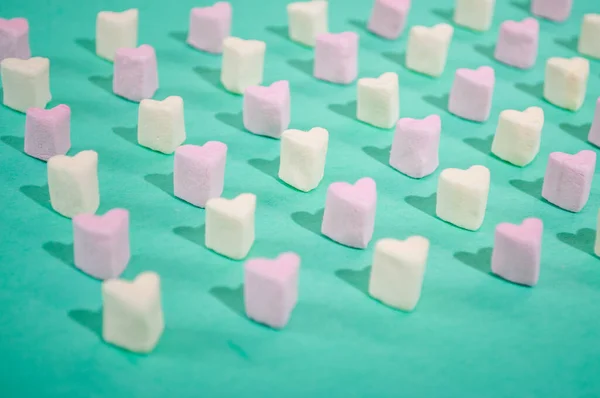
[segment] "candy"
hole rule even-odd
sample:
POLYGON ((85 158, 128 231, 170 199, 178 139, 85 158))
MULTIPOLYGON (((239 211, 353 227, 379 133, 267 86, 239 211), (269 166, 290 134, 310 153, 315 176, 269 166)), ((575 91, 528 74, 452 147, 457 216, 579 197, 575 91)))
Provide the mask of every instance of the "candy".
POLYGON ((31 156, 46 161, 53 156, 66 154, 71 147, 70 136, 70 124, 71 110, 67 105, 61 104, 51 109, 29 108, 26 113, 24 152, 31 156))
POLYGON ((501 24, 500 31, 497 42, 494 55, 497 60, 511 66, 523 69, 527 69, 533 67, 536 61, 538 53, 539 24, 535 18, 527 18, 519 22, 517 21, 506 21, 501 24))
POLYGON ((387 72, 376 78, 363 78, 359 79, 357 87, 357 119, 377 127, 384 128, 390 128, 394 126, 398 119, 399 115, 399 93, 398 74, 391 72, 387 72))
POLYGON ((345 32, 337 34, 329 33, 318 34, 315 47, 314 76, 318 79, 338 84, 350 84, 355 80, 358 74, 358 50, 359 36, 353 32, 345 32))
POLYGON ((384 38, 392 40, 398 38, 403 32, 408 14, 410 10, 411 0, 375 0, 371 15, 368 24, 368 30, 384 38))
POLYGON ((544 113, 542 109, 538 107, 529 107, 525 111, 521 112, 514 110, 506 110, 500 113, 500 115, 491 150, 495 155, 502 159, 515 165, 523 167, 533 161, 539 151, 541 138, 541 134, 544 123, 544 113))
POLYGON ((283 134, 281 138, 280 163, 278 176, 282 180, 293 187, 304 192, 307 192, 317 187, 323 178, 328 146, 328 139, 329 135, 327 129, 316 127, 309 131, 293 130, 286 130, 283 134))
POLYGON ((140 102, 138 114, 138 143, 153 150, 168 154, 172 153, 186 140, 186 135, 184 118, 183 99, 178 96, 170 96, 161 101, 145 99, 140 102))
POLYGON ((130 9, 122 12, 117 12, 103 11, 98 13, 96 21, 96 52, 98 56, 112 62, 118 49, 123 48, 134 48, 137 46, 138 26, 138 9, 130 9))
POLYGON ((492 100, 495 83, 495 77, 494 70, 490 67, 485 66, 474 70, 463 68, 456 70, 455 79, 450 93, 448 109, 453 114, 465 119, 480 122, 486 121, 489 117, 492 104, 492 100))
POLYGON ((544 91, 544 98, 551 103, 555 105, 569 110, 576 111, 582 106, 585 98, 589 73, 589 63, 586 59, 577 57, 568 59, 566 58, 553 57, 548 59, 545 72, 544 91))
POLYGON ((573 0, 531 0, 531 11, 534 15, 551 20, 561 22, 566 20, 569 16, 571 12, 573 0))
POLYGON ((439 164, 439 159, 438 155, 441 130, 441 118, 437 115, 431 115, 423 119, 402 118, 397 123, 390 154, 389 163, 392 167, 405 174, 413 178, 422 178, 433 173, 437 168, 439 164))
POLYGON ((600 96, 597 100, 596 105, 594 117, 591 126, 588 136, 589 142, 599 147, 600 147, 600 96))
POLYGON ((443 72, 445 68, 449 49, 453 34, 454 29, 449 24, 439 24, 432 27, 418 26, 413 26, 410 31, 408 40, 406 56, 406 67, 417 72, 435 77, 439 77, 443 72))
POLYGON ((49 79, 49 73, 50 63, 48 58, 36 57, 25 60, 14 58, 8 58, 3 60, 0 65, 3 91, 3 102, 5 106, 21 112, 26 112, 30 107, 44 108, 51 99, 49 79))
POLYGON ((143 99, 152 98, 158 88, 158 75, 156 55, 153 47, 146 45, 142 45, 137 48, 121 48, 116 51, 114 63, 113 89, 114 93, 129 100, 138 102, 143 99))
POLYGON ((578 51, 582 54, 596 58, 600 58, 600 40, 597 39, 600 37, 600 14, 586 14, 583 19, 578 45, 578 51))
POLYGON ((454 22, 459 25, 469 28, 476 31, 488 31, 491 25, 494 12, 495 0, 456 0, 456 5, 454 13, 454 22))
POLYGON ((288 4, 287 9, 289 28, 289 35, 291 40, 311 47, 315 46, 317 35, 328 32, 328 1, 309 1, 307 2, 297 2, 288 4))
POLYGON ((223 42, 223 50, 221 76, 221 81, 224 87, 229 91, 238 94, 243 94, 247 87, 261 84, 263 79, 264 60, 266 48, 265 42, 254 40, 245 40, 235 37, 228 37, 223 42))
POLYGON ((208 7, 200 7, 192 8, 190 15, 189 30, 187 38, 187 43, 191 46, 203 51, 214 53, 222 53, 223 41, 230 36, 231 28, 232 8, 229 2, 218 2, 213 5, 208 7))
POLYGON ((23 18, 4 19, 0 18, 0 62, 7 58, 29 59, 31 56, 29 41, 29 27, 27 19, 23 18))
POLYGON ((288 81, 276 81, 269 86, 251 86, 247 87, 244 93, 243 104, 243 119, 244 127, 249 131, 255 134, 268 136, 274 138, 280 138, 281 134, 288 128, 290 121, 290 90, 288 81))

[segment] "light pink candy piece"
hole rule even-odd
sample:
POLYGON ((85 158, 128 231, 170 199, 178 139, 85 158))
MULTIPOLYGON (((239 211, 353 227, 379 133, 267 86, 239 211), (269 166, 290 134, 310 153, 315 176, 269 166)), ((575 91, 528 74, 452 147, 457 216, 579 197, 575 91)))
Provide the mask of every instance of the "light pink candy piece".
POLYGON ((494 247, 492 252, 491 267, 493 273, 509 281, 519 284, 533 286, 537 284, 539 278, 543 225, 542 220, 535 218, 527 218, 519 225, 507 223, 502 223, 496 226, 494 247))
POLYGON ((288 128, 290 121, 290 90, 288 81, 278 81, 268 86, 251 86, 247 88, 244 93, 243 104, 243 117, 244 127, 249 131, 255 134, 269 136, 275 138, 280 138, 281 134, 288 128))
POLYGON ((158 78, 157 61, 155 51, 150 45, 142 45, 137 48, 122 48, 117 50, 115 55, 114 66, 113 89, 114 93, 129 100, 138 102, 144 99, 152 98, 158 88, 158 78))
POLYGON ((174 167, 174 192, 175 196, 196 206, 204 208, 208 200, 212 198, 220 197, 223 191, 227 149, 226 144, 216 141, 209 141, 202 146, 190 145, 183 145, 177 148, 175 152, 174 167))
POLYGON ((584 207, 588 200, 595 170, 596 160, 596 155, 594 151, 584 150, 573 155, 560 152, 554 152, 550 154, 544 179, 542 190, 542 197, 559 207, 572 212, 578 212, 584 207))
POLYGON ((596 105, 595 112, 591 128, 589 132, 588 137, 589 142, 599 147, 600 147, 600 96, 597 100, 596 105))
POLYGON ((218 2, 213 5, 208 7, 204 7, 192 8, 190 15, 190 22, 189 31, 187 39, 188 44, 200 50, 212 53, 221 53, 223 40, 230 35, 231 29, 232 9, 230 3, 226 2, 218 2))
POLYGON ((124 209, 112 209, 103 215, 81 214, 73 217, 74 239, 74 259, 76 268, 95 278, 104 280, 118 277, 125 270, 130 258, 129 229, 129 212, 124 209))
POLYGON ((411 4, 411 0, 375 0, 370 19, 368 25, 368 29, 372 32, 382 37, 389 39, 395 39, 399 37, 403 31, 410 8, 411 4))
POLYGON ((315 49, 314 72, 314 76, 318 79, 340 84, 350 84, 356 79, 358 72, 358 52, 359 36, 353 32, 344 32, 339 34, 327 33, 322 33, 317 36, 315 49))
POLYGON ((328 189, 321 230, 322 234, 344 245, 357 248, 366 248, 372 237, 374 229, 377 195, 375 181, 370 178, 362 178, 353 185, 345 182, 336 182, 331 184, 328 189))
POLYGON ((536 61, 538 53, 539 25, 538 21, 533 18, 527 18, 519 22, 517 21, 506 21, 501 24, 499 35, 495 50, 495 58, 499 61, 512 66, 523 69, 527 69, 533 67, 536 61))
POLYGON ((439 160, 438 155, 441 130, 441 118, 437 115, 431 115, 423 119, 402 118, 397 122, 391 150, 389 163, 393 167, 403 173, 413 178, 421 178, 431 174, 436 170, 439 164, 439 160))
POLYGON ((250 259, 244 263, 244 298, 246 314, 250 319, 277 329, 283 328, 288 322, 298 299, 298 277, 300 265, 300 258, 296 253, 288 252, 280 255, 274 260, 263 258, 250 259))
POLYGON ((71 111, 68 105, 61 104, 51 109, 29 108, 26 113, 24 152, 31 156, 46 161, 51 157, 55 155, 63 155, 67 153, 71 146, 70 137, 70 125, 71 111))
POLYGON ((531 11, 534 15, 555 21, 561 22, 566 20, 569 16, 571 12, 573 0, 531 0, 531 11))
POLYGON ((456 70, 455 79, 450 94, 448 110, 452 113, 462 118, 479 122, 483 122, 487 120, 490 114, 495 81, 494 69, 490 67, 485 66, 474 70, 463 68, 456 70))
POLYGON ((28 21, 23 18, 4 19, 0 18, 0 62, 7 58, 29 59, 31 56, 29 41, 29 28, 28 21))

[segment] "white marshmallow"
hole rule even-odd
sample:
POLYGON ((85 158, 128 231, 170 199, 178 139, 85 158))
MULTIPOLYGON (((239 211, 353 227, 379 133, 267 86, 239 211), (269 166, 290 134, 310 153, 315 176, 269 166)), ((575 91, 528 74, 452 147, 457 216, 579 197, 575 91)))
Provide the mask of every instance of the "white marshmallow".
POLYGON ((585 98, 589 73, 589 61, 581 57, 567 58, 552 57, 548 59, 545 72, 544 91, 544 96, 546 100, 555 105, 569 110, 576 111, 582 106, 585 98))
POLYGON ((106 342, 130 351, 140 353, 148 353, 152 351, 158 342, 164 330, 164 320, 161 301, 160 282, 159 276, 153 272, 143 272, 137 276, 133 282, 117 279, 105 280, 102 284, 103 308, 102 332, 103 338, 106 342))
POLYGON ((0 65, 3 90, 3 102, 5 106, 21 112, 26 112, 29 107, 44 108, 51 99, 49 76, 50 61, 46 58, 38 57, 34 57, 26 60, 11 58, 7 58, 2 61, 0 65))
POLYGON ((578 46, 578 51, 583 54, 596 58, 600 58, 600 14, 586 14, 582 23, 578 46))
POLYGON ((97 170, 98 162, 98 157, 97 152, 90 150, 80 152, 72 157, 65 155, 56 155, 50 158, 47 163, 48 182, 51 205, 55 211, 66 217, 70 218, 83 213, 87 213, 91 214, 95 213, 99 206, 99 187, 97 170))
POLYGON ((600 256, 600 211, 597 218, 597 226, 595 243, 594 252, 597 255, 595 256, 600 256))
POLYGON ((483 166, 475 165, 466 170, 451 168, 443 170, 439 178, 437 194, 436 213, 439 218, 462 228, 470 230, 475 230, 479 229, 483 222, 485 214, 490 184, 490 170, 483 166))
POLYGON ((359 79, 357 87, 357 119, 377 127, 384 128, 393 128, 399 117, 399 91, 398 74, 391 72, 387 72, 376 78, 363 78, 359 79))
POLYGON ((439 77, 443 72, 445 68, 448 53, 454 30, 453 27, 447 24, 439 24, 430 28, 423 26, 415 26, 411 28, 408 41, 406 57, 406 67, 417 72, 435 77, 439 77))
POLYGON ((293 129, 287 130, 282 134, 280 156, 279 178, 293 187, 301 191, 307 192, 317 187, 324 176, 324 170, 328 146, 328 132, 325 128, 316 127, 307 132, 293 129))
POLYGON ((539 151, 541 139, 541 134, 544 123, 544 113, 542 109, 538 107, 530 107, 522 112, 515 110, 506 110, 501 112, 491 149, 495 155, 504 160, 521 167, 527 165, 535 158, 539 151))
POLYGON ((185 141, 186 137, 184 118, 183 98, 177 96, 170 96, 161 101, 149 99, 145 99, 140 102, 138 116, 138 144, 166 154, 170 154, 185 141))
POLYGON ((122 12, 102 11, 98 13, 96 21, 96 54, 100 57, 110 61, 114 60, 116 51, 120 48, 137 48, 138 24, 138 9, 130 9, 122 12))
POLYGON ((255 40, 245 40, 235 37, 228 37, 223 42, 223 50, 221 74, 221 81, 223 85, 228 91, 239 94, 243 94, 245 89, 249 86, 261 84, 263 79, 264 60, 266 48, 266 42, 255 40))
POLYGON ((255 221, 256 195, 247 193, 239 195, 235 198, 230 200, 223 198, 213 198, 208 200, 206 204, 206 216, 205 239, 206 247, 224 256, 237 260, 245 258, 254 243, 255 235, 255 221))
POLYGON ((369 294, 374 298, 391 307, 406 311, 412 311, 418 303, 420 297, 429 248, 429 242, 425 237, 413 236, 403 241, 389 238, 379 240, 375 247, 369 285, 369 294))
POLYGON ((478 31, 488 31, 491 25, 494 12, 495 0, 456 0, 454 16, 454 22, 459 25, 478 31))
POLYGON ((289 4, 287 8, 290 39, 310 47, 314 47, 317 35, 328 32, 328 5, 327 1, 313 1, 307 2, 297 2, 289 4))

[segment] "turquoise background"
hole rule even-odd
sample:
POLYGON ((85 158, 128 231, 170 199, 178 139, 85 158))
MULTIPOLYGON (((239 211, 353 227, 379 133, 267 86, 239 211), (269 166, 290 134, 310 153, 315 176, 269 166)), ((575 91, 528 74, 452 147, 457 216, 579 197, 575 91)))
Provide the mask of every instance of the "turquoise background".
MULTIPOLYGON (((234 0, 233 35, 267 41, 265 84, 288 78, 292 92, 292 128, 306 129, 319 125, 330 130, 330 143, 325 177, 318 189, 305 195, 277 180, 279 142, 242 131, 240 97, 224 92, 219 83, 220 57, 197 52, 184 44, 190 7, 210 4, 202 0, 157 1, 1 0, 0 16, 29 18, 32 52, 51 59, 52 106, 65 102, 72 108, 72 154, 89 148, 99 152, 100 214, 117 206, 131 210, 132 260, 123 277, 130 279, 148 269, 161 274, 166 330, 154 353, 141 357, 104 344, 101 339, 101 284, 73 268, 71 221, 50 210, 45 163, 22 154, 25 115, 0 107, 0 359, 0 396, 147 397, 552 397, 591 397, 600 395, 600 264, 592 251, 600 199, 600 181, 595 182, 588 205, 575 215, 544 202, 539 195, 549 152, 595 149, 585 141, 600 88, 600 63, 592 60, 586 104, 575 114, 541 101, 545 59, 552 56, 574 56, 582 14, 600 10, 597 0, 577 0, 570 20, 562 25, 541 20, 541 44, 536 68, 524 72, 499 64, 491 58, 500 22, 529 16, 527 1, 498 1, 492 30, 483 34, 456 28, 445 73, 437 80, 409 72, 403 66, 406 35, 395 41, 385 41, 364 31, 372 1, 330 0, 330 30, 360 32, 360 76, 375 76, 388 71, 399 72, 401 85, 401 116, 418 118, 439 112, 443 122, 439 169, 483 164, 491 169, 491 188, 485 222, 478 232, 463 231, 434 217, 438 172, 422 180, 409 179, 386 165, 393 132, 374 128, 354 120, 355 85, 335 86, 311 78, 313 51, 287 40, 285 0, 234 0), (302 255, 299 303, 287 328, 276 332, 245 319, 242 298, 242 264, 212 253, 203 246, 205 212, 172 197, 172 158, 136 145, 137 106, 111 94, 112 65, 94 55, 95 17, 101 11, 140 7, 139 42, 154 45, 158 56, 160 88, 155 97, 183 96, 189 145, 219 139, 229 146, 224 197, 250 191, 258 195, 256 241, 249 255, 272 257, 290 249, 302 255), (365 295, 374 241, 384 237, 405 238, 416 233, 431 239, 431 251, 421 300, 414 314, 406 314, 385 307, 365 295), (327 186, 334 181, 353 181, 367 175, 379 184, 375 235, 367 251, 355 250, 333 243, 318 233, 327 186), (489 264, 494 228, 500 221, 517 222, 532 216, 542 218, 545 225, 540 282, 535 288, 518 287, 490 275, 489 264), (496 159, 488 153, 500 110, 519 109, 541 105, 546 116, 540 155, 523 170, 496 159), (455 68, 493 65, 497 77, 492 116, 485 124, 468 123, 446 113, 445 106, 455 68)), ((452 0, 414 1, 408 24, 433 25, 451 18, 452 0)))

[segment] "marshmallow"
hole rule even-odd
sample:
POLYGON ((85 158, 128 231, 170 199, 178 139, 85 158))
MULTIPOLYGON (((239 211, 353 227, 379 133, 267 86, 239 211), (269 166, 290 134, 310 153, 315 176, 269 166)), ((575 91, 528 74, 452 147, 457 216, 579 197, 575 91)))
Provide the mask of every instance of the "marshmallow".
POLYGON ((537 20, 533 18, 527 18, 519 22, 517 21, 506 21, 501 24, 494 55, 497 60, 511 66, 523 69, 527 69, 533 67, 536 61, 538 53, 539 25, 537 20))
POLYGON ((600 14, 586 14, 584 17, 578 44, 578 51, 583 54, 596 58, 600 58, 600 40, 597 39, 600 37, 600 14))
POLYGON ((229 91, 238 94, 243 94, 246 88, 253 85, 258 85, 262 83, 263 78, 264 60, 266 48, 266 43, 262 41, 252 40, 245 40, 235 37, 228 37, 223 42, 223 50, 221 76, 221 81, 224 87, 229 91))
POLYGON ((321 230, 322 234, 346 246, 365 249, 373 236, 377 197, 375 181, 370 178, 361 178, 354 185, 343 182, 336 182, 331 184, 328 189, 321 230))
POLYGON ((464 119, 480 122, 486 121, 489 117, 492 104, 492 100, 495 83, 495 76, 494 69, 486 66, 474 70, 461 68, 456 71, 455 78, 450 94, 448 108, 450 112, 464 119))
POLYGON ((168 154, 173 153, 186 139, 184 116, 183 99, 178 96, 170 96, 161 101, 145 99, 140 102, 138 114, 138 143, 153 150, 168 154))
POLYGON ((495 0, 456 0, 456 6, 454 12, 454 22, 459 25, 469 28, 476 31, 487 31, 491 27, 495 4, 495 0))
POLYGON ((207 201, 212 198, 220 197, 223 191, 225 170, 227 151, 227 147, 224 143, 216 141, 209 141, 202 146, 192 145, 183 145, 177 148, 175 152, 174 169, 174 192, 175 196, 192 204, 199 207, 205 207, 207 201))
POLYGON ((535 218, 527 218, 519 225, 507 223, 502 223, 497 226, 495 232, 494 248, 492 252, 491 267, 492 272, 502 278, 517 284, 532 286, 536 285, 539 278, 543 225, 542 220, 535 218))
POLYGON ((437 115, 431 115, 423 119, 402 118, 397 123, 390 154, 389 163, 392 167, 405 174, 413 178, 422 178, 433 173, 437 168, 439 164, 439 159, 438 155, 441 130, 441 118, 437 115))
POLYGON ((541 134, 544 123, 544 113, 542 109, 538 107, 529 107, 525 111, 521 112, 514 110, 501 111, 491 150, 499 158, 521 167, 525 166, 531 162, 535 158, 539 151, 541 138, 541 134))
POLYGON ((53 156, 66 154, 71 147, 70 136, 70 126, 71 110, 67 105, 61 104, 51 109, 29 108, 26 113, 24 152, 33 157, 46 161, 53 156))
POLYGON ((573 0, 531 0, 531 11, 534 15, 551 20, 561 22, 566 20, 570 16, 573 0))
POLYGON ((113 90, 115 94, 132 101, 138 102, 143 99, 152 98, 158 88, 158 75, 156 55, 153 47, 146 45, 142 45, 137 48, 121 48, 116 51, 114 63, 113 90))
POLYGON ((429 248, 429 242, 426 238, 419 236, 412 236, 403 241, 389 238, 379 240, 376 244, 372 264, 369 285, 369 294, 374 298, 391 307, 406 311, 412 311, 418 303, 420 297, 429 248))
POLYGON ((281 137, 280 162, 278 177, 284 182, 301 191, 306 192, 310 191, 318 186, 324 175, 324 171, 328 146, 328 132, 325 128, 316 127, 307 132, 299 130, 286 130, 281 137))
POLYGON ((3 90, 3 102, 5 106, 21 112, 26 112, 31 107, 44 108, 51 99, 49 77, 50 61, 46 58, 36 57, 25 60, 14 58, 8 58, 3 60, 0 65, 3 90))
POLYGON ((314 69, 313 74, 318 79, 338 84, 350 84, 355 80, 358 74, 358 50, 359 36, 353 32, 344 32, 339 34, 328 33, 324 33, 317 36, 315 51, 314 69))
POLYGON ((289 28, 289 35, 291 40, 311 47, 315 46, 317 35, 328 32, 328 1, 309 1, 307 2, 297 2, 288 4, 287 9, 289 28))
POLYGON ((29 27, 27 19, 23 18, 4 19, 0 18, 0 62, 7 58, 29 59, 31 56, 29 41, 29 27))
POLYGON ((384 38, 392 40, 398 38, 402 33, 404 29, 411 4, 411 0, 375 0, 371 15, 367 27, 369 31, 384 38))
POLYGON ((190 15, 189 30, 187 39, 187 43, 194 48, 211 53, 222 53, 223 41, 230 36, 231 28, 232 8, 229 2, 218 2, 213 5, 208 7, 200 7, 192 8, 190 15))
POLYGON ((279 138, 283 132, 288 128, 290 121, 290 90, 288 81, 283 80, 275 82, 269 86, 251 86, 247 87, 244 93, 243 104, 243 119, 244 127, 249 131, 255 134, 268 136, 274 138, 279 138))
POLYGON ((554 57, 548 59, 545 72, 544 91, 544 96, 547 101, 555 105, 569 110, 576 111, 582 106, 585 98, 589 73, 589 61, 583 58, 576 57, 571 59, 565 58, 554 57))
POLYGON ((258 258, 247 260, 244 265, 244 299, 245 311, 248 318, 276 329, 281 329, 287 324, 298 299, 298 277, 300 265, 300 258, 296 253, 288 252, 279 255, 276 259, 258 258))
POLYGON ((398 119, 399 115, 399 93, 398 74, 391 72, 387 72, 376 78, 363 78, 359 79, 357 87, 357 119, 364 122, 380 128, 390 128, 394 126, 398 119))
POLYGON ((205 241, 206 247, 224 256, 238 260, 243 259, 248 253, 254 242, 255 236, 255 220, 256 198, 254 194, 247 193, 239 195, 235 198, 230 200, 223 198, 213 198, 208 200, 206 204, 206 230, 205 241))
POLYGON ((594 117, 591 126, 588 136, 588 141, 596 146, 600 147, 600 96, 597 100, 596 105, 594 117))
POLYGON ((161 301, 160 282, 159 276, 153 272, 143 272, 136 277, 133 282, 117 279, 109 279, 102 283, 103 310, 102 319, 102 336, 106 342, 127 350, 138 353, 148 353, 152 351, 158 342, 164 330, 164 320, 161 301))
POLYGON ((75 266, 85 273, 95 278, 104 280, 119 277, 125 269, 130 259, 129 228, 129 212, 124 209, 112 209, 103 215, 85 214, 80 214, 73 217, 74 245, 74 258, 75 266))
POLYGON ((449 49, 453 34, 454 29, 449 24, 439 24, 432 27, 418 26, 413 26, 410 31, 408 40, 406 56, 406 67, 417 72, 435 77, 439 77, 443 72, 445 68, 449 49))
POLYGON ((580 212, 587 202, 589 197, 596 164, 596 152, 588 150, 584 150, 572 155, 560 152, 552 152, 549 157, 542 189, 542 197, 551 203, 566 210, 573 212, 580 212))
POLYGON ((50 158, 47 163, 49 193, 51 205, 55 211, 64 216, 70 218, 76 215, 86 213, 95 213, 99 206, 99 189, 97 168, 98 164, 98 157, 97 152, 90 150, 80 152, 74 156, 61 155, 57 155, 50 158))
POLYGON ((437 194, 436 213, 439 218, 462 228, 473 231, 479 229, 483 222, 485 214, 487 203, 490 184, 490 170, 483 166, 477 165, 465 170, 453 168, 446 169, 441 172, 439 179, 437 194))
POLYGON ((96 54, 100 57, 112 62, 118 49, 123 48, 134 48, 137 46, 138 26, 138 9, 131 9, 121 12, 117 12, 103 11, 98 13, 96 21, 96 54))
POLYGON ((597 218, 597 224, 596 237, 595 241, 594 252, 596 255, 596 256, 600 256, 600 211, 597 218))

